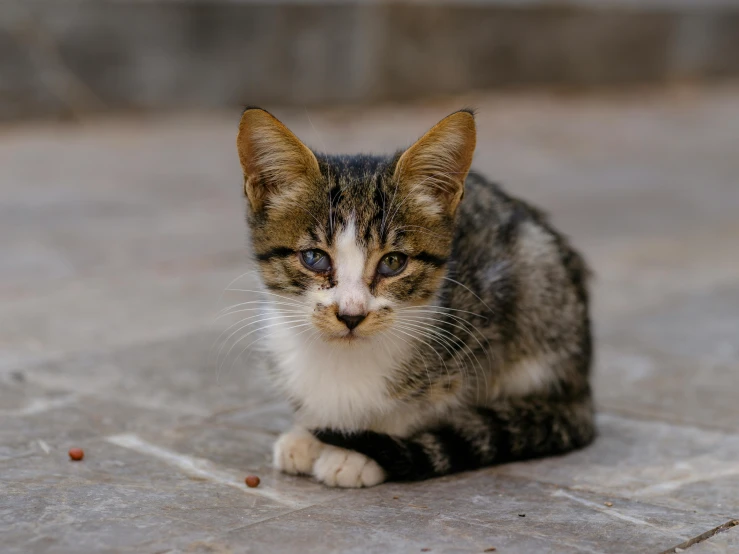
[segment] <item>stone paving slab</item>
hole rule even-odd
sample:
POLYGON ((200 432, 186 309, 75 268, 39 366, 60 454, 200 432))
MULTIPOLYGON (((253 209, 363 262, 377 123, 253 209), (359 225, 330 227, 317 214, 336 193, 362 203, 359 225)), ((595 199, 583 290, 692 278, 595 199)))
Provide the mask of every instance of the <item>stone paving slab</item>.
MULTIPOLYGON (((4 551, 15 552, 422 552, 481 552, 495 546, 498 552, 665 552, 739 517, 739 413, 735 404, 739 387, 739 259, 736 255, 739 164, 734 139, 739 131, 739 88, 715 88, 586 97, 477 96, 415 106, 333 111, 275 110, 306 141, 332 151, 375 150, 409 143, 440 116, 466 103, 479 107, 480 138, 475 165, 506 184, 511 191, 542 204, 585 251, 596 275, 593 288, 598 357, 594 376, 601 436, 591 448, 567 456, 510 465, 418 484, 389 484, 367 491, 332 491, 308 480, 275 474, 268 465, 272 441, 291 424, 289 408, 273 393, 257 349, 237 358, 247 340, 228 339, 239 314, 214 321, 219 309, 255 299, 250 265, 246 261, 239 169, 232 150, 237 114, 209 114, 91 121, 73 125, 34 125, 0 128, 0 424, 0 528, 4 551), (72 445, 86 449, 84 462, 69 462, 66 452, 72 445), (259 474, 263 484, 253 492, 242 484, 246 473, 259 474)), ((729 530, 689 547, 731 550, 736 532, 729 530)))
POLYGON ((501 473, 537 480, 574 490, 602 494, 617 507, 623 499, 644 500, 657 505, 712 515, 717 520, 730 520, 736 510, 736 499, 739 495, 739 435, 660 423, 609 415, 602 415, 598 418, 599 438, 592 447, 569 455, 565 463, 557 458, 510 464, 500 469, 501 473))
POLYGON ((739 522, 733 522, 734 524, 731 528, 695 545, 690 548, 690 554, 728 554, 739 551, 739 530, 737 526, 739 522))
POLYGON ((275 552, 322 552, 325 547, 324 536, 331 535, 333 548, 340 552, 421 552, 428 547, 430 552, 477 553, 494 546, 499 552, 594 552, 658 552, 673 545, 678 537, 688 537, 714 520, 710 517, 661 508, 644 503, 625 500, 620 508, 603 506, 603 496, 578 493, 529 481, 498 477, 494 469, 440 480, 423 485, 387 485, 361 495, 351 494, 331 503, 273 519, 268 522, 229 533, 226 542, 230 544, 256 544, 249 552, 267 552, 261 545, 278 536, 283 539, 272 544, 275 552))
MULTIPOLYGON (((0 316, 0 353, 12 359, 27 358, 31 360, 44 356, 62 356, 69 352, 98 351, 133 342, 149 342, 157 338, 176 335, 217 324, 219 300, 225 288, 241 274, 241 267, 225 263, 225 267, 205 268, 194 266, 142 271, 132 270, 124 274, 117 273, 103 277, 71 279, 49 285, 40 285, 36 295, 15 290, 15 296, 2 298, 4 312, 0 316)), ((248 275, 238 281, 248 288, 248 275)), ((241 295, 234 298, 240 301, 248 301, 249 297, 241 295)))

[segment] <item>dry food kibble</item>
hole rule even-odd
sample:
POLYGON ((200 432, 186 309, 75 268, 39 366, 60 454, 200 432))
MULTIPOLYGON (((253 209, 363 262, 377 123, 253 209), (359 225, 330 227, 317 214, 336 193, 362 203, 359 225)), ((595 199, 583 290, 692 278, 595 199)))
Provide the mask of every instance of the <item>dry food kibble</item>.
POLYGON ((253 488, 258 487, 260 483, 260 478, 256 476, 252 475, 250 475, 246 477, 245 482, 248 487, 253 488))
POLYGON ((603 504, 607 507, 612 507, 613 505, 613 503, 609 501, 607 502, 606 502, 603 504))
POLYGON ((71 460, 75 461, 79 461, 83 459, 84 455, 84 451, 82 449, 78 448, 71 448, 68 453, 71 460))

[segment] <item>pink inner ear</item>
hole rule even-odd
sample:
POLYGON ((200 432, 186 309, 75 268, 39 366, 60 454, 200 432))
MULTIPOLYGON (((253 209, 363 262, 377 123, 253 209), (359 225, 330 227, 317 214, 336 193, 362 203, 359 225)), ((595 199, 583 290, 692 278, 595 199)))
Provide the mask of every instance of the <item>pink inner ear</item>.
POLYGON ((465 179, 471 165, 476 143, 476 134, 473 116, 467 112, 457 112, 442 120, 422 137, 401 156, 396 167, 395 176, 400 186, 408 187, 410 195, 415 193, 417 202, 420 206, 431 211, 454 211, 462 195, 465 179))
POLYGON ((320 170, 315 156, 288 128, 266 111, 258 109, 251 109, 244 112, 237 137, 237 147, 245 179, 245 191, 253 209, 261 209, 270 197, 277 194, 290 193, 290 189, 299 188, 301 184, 307 184, 313 179, 320 178, 320 170))

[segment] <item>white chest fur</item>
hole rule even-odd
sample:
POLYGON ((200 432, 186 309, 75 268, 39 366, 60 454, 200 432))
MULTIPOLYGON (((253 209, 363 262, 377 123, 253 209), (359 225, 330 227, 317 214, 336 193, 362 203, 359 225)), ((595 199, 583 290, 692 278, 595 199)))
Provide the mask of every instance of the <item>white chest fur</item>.
POLYGON ((396 402, 389 398, 387 392, 387 382, 398 363, 410 354, 411 346, 407 343, 388 336, 381 336, 371 340, 357 341, 350 344, 326 342, 311 332, 301 333, 302 329, 289 329, 290 325, 276 327, 265 340, 276 362, 281 386, 290 397, 300 403, 301 407, 298 417, 302 425, 350 430, 366 429, 375 421, 395 411, 396 402))

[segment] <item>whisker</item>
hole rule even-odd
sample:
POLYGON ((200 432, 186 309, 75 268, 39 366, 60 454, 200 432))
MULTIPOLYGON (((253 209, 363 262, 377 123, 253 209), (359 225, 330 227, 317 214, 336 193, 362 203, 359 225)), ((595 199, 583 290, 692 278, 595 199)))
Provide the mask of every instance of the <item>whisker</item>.
MULTIPOLYGON (((252 325, 266 321, 271 321, 277 319, 284 319, 289 318, 295 321, 305 321, 308 319, 304 317, 276 315, 253 321, 233 331, 224 341, 218 352, 216 359, 217 363, 220 359, 220 355, 223 349, 228 342, 235 334, 252 325)), ((227 359, 236 344, 248 336, 259 330, 257 329, 249 332, 237 340, 229 349, 226 355, 227 359)), ((283 321, 280 323, 291 323, 294 321, 283 321)))
POLYGON ((229 288, 228 291, 241 292, 248 292, 258 294, 263 294, 276 297, 281 298, 290 302, 294 302, 300 304, 304 306, 310 306, 307 302, 300 301, 296 299, 274 293, 266 291, 249 289, 233 289, 229 288))
MULTIPOLYGON (((260 337, 242 349, 238 356, 234 360, 230 368, 231 372, 235 366, 236 362, 240 359, 244 352, 254 344, 266 337, 260 337)), ((290 330, 302 327, 308 326, 312 326, 312 323, 308 322, 306 323, 302 323, 285 328, 284 330, 290 330)), ((280 322, 262 327, 249 333, 250 334, 257 331, 260 331, 283 324, 285 322, 280 322)), ((248 334, 240 338, 238 342, 245 338, 248 334)), ((288 322, 291 323, 296 323, 294 322, 288 322)), ((306 329, 307 331, 311 329, 306 329)))
MULTIPOLYGON (((426 317, 418 315, 404 316, 402 318, 410 318, 415 320, 422 319, 440 323, 444 325, 449 325, 453 327, 458 328, 466 333, 475 340, 480 348, 480 350, 486 353, 488 362, 492 368, 493 362, 489 346, 490 341, 473 325, 461 318, 452 314, 442 313, 443 317, 451 317, 459 321, 462 325, 458 325, 435 317, 426 317), (482 343, 472 331, 470 331, 470 326, 487 344, 487 346, 482 344, 482 343)), ((485 379, 486 390, 488 388, 487 377, 487 372, 483 371, 483 375, 485 379)))
MULTIPOLYGON (((222 336, 234 327, 240 324, 253 319, 268 315, 271 315, 263 312, 255 315, 243 318, 233 323, 223 330, 215 340, 214 345, 218 343, 222 336)), ((295 312, 283 312, 279 313, 280 316, 289 317, 298 317, 292 314, 304 315, 303 312, 293 311, 295 312)), ((230 315, 234 313, 245 311, 258 310, 264 310, 261 308, 253 308, 249 309, 243 310, 238 310, 224 315, 230 315)))
POLYGON ((445 361, 439 352, 430 344, 418 337, 412 334, 412 331, 408 331, 401 329, 395 326, 393 330, 394 330, 409 337, 415 341, 421 342, 423 344, 429 347, 437 356, 446 370, 448 375, 448 369, 445 361))
MULTIPOLYGON (((395 327, 398 330, 404 329, 405 331, 414 330, 420 335, 433 341, 440 345, 445 349, 452 359, 455 359, 455 355, 449 347, 447 343, 431 333, 419 326, 406 323, 399 324, 401 325, 396 324, 395 327)), ((440 355, 440 357, 447 373, 448 378, 451 380, 451 376, 447 364, 440 355)), ((457 360, 458 363, 461 360, 457 360)))
POLYGON ((458 309, 435 305, 430 305, 428 306, 415 306, 397 309, 398 312, 404 311, 421 310, 434 309, 450 311, 464 313, 475 316, 479 317, 486 320, 489 319, 485 316, 474 312, 458 309))
MULTIPOLYGON (((469 327, 476 332, 486 343, 489 347, 489 339, 483 335, 481 331, 474 325, 463 318, 453 314, 434 310, 424 310, 419 312, 411 311, 405 312, 411 314, 411 317, 423 317, 416 314, 436 314, 451 318, 461 323, 465 330, 473 336, 483 350, 489 351, 489 349, 481 344, 479 340, 469 331, 469 327)), ((403 317, 408 317, 404 312, 403 317)), ((492 360, 489 360, 492 364, 492 360)), ((448 321, 447 323, 451 325, 448 321)))
POLYGON ((428 385, 431 386, 432 382, 430 374, 424 353, 420 349, 417 345, 415 345, 402 337, 394 334, 391 330, 386 331, 392 336, 404 342, 414 349, 414 352, 419 355, 419 356, 423 362, 425 371, 427 376, 428 385))
MULTIPOLYGON (((475 372, 476 377, 479 378, 478 371, 478 367, 485 383, 485 389, 488 390, 487 372, 480 362, 475 352, 460 338, 445 329, 438 327, 432 327, 433 331, 440 332, 450 337, 450 340, 454 340, 456 344, 461 346, 460 351, 463 352, 475 372), (474 362, 472 358, 474 356, 474 362)), ((480 348, 484 350, 483 346, 477 338, 466 328, 446 322, 443 322, 436 318, 429 318, 414 316, 410 318, 398 318, 402 321, 410 319, 410 320, 418 322, 419 319, 428 320, 455 327, 460 329, 476 340, 480 348)), ((419 322, 419 325, 427 325, 430 327, 432 325, 419 322)))
MULTIPOLYGON (((239 359, 247 349, 261 341, 266 339, 270 337, 276 333, 274 332, 264 335, 259 337, 253 341, 243 349, 237 357, 229 370, 229 374, 235 365, 235 362, 239 360, 239 359)), ((310 329, 305 329, 305 330, 295 334, 296 337, 300 335, 305 332, 312 330, 310 329)), ((248 362, 248 356, 244 363, 248 362)), ((290 327, 287 330, 295 328, 294 327, 290 327)))
MULTIPOLYGON (((260 307, 250 308, 251 309, 258 309, 267 310, 276 306, 287 306, 295 308, 301 308, 303 313, 305 308, 303 305, 283 302, 277 302, 270 300, 260 300, 258 301, 252 301, 235 304, 220 310, 214 320, 215 321, 223 317, 244 310, 234 310, 234 308, 238 308, 242 306, 254 304, 260 304, 260 307)), ((279 308, 279 310, 284 310, 283 308, 279 308)))
POLYGON ((460 338, 445 329, 438 327, 432 327, 431 325, 422 323, 411 323, 406 320, 405 325, 411 324, 416 327, 421 328, 434 335, 452 348, 459 348, 458 352, 450 352, 450 355, 456 358, 460 368, 464 371, 465 365, 462 359, 462 355, 465 355, 475 373, 476 377, 479 379, 478 366, 481 372, 487 386, 487 378, 485 370, 480 363, 478 358, 474 351, 470 349, 468 345, 460 338), (474 355, 474 361, 472 358, 474 355))
POLYGON ((446 280, 463 287, 464 288, 474 296, 491 312, 493 312, 493 310, 475 293, 468 287, 462 283, 448 277, 442 277, 442 279, 446 280))

